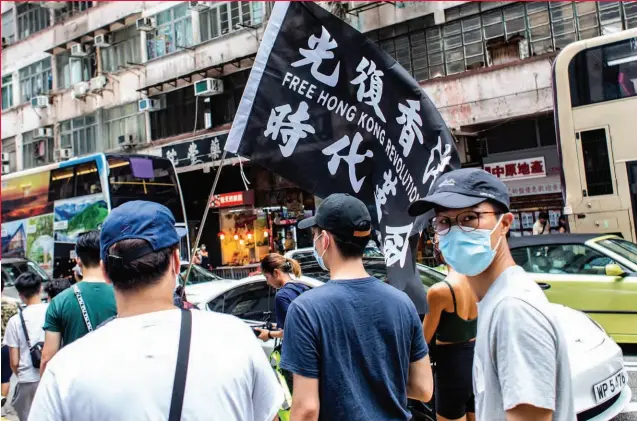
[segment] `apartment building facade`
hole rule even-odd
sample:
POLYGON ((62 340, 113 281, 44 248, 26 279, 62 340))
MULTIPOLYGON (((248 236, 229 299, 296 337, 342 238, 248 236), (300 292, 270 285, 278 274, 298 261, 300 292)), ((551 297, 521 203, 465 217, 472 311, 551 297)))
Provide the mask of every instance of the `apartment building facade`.
MULTIPOLYGON (((2 150, 7 156, 8 170, 13 172, 71 157, 101 151, 138 151, 166 156, 174 161, 181 175, 206 173, 219 164, 219 156, 239 102, 273 2, 82 2, 2 2, 2 150), (207 78, 220 79, 223 89, 213 96, 196 96, 193 84, 207 78)), ((463 165, 497 167, 509 161, 537 167, 542 162, 542 177, 522 178, 508 182, 522 233, 539 209, 555 209, 554 219, 562 205, 559 167, 552 114, 551 63, 560 49, 571 42, 637 26, 637 2, 346 2, 339 6, 346 22, 370 37, 418 80, 455 134, 463 165)))

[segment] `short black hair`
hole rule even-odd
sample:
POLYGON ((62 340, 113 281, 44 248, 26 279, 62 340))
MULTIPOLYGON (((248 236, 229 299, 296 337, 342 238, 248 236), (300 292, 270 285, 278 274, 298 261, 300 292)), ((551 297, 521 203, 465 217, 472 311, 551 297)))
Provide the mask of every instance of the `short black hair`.
POLYGON ((546 212, 540 212, 538 218, 540 219, 544 219, 548 220, 549 218, 549 214, 546 212))
POLYGON ((345 238, 342 236, 329 231, 314 225, 313 229, 319 232, 326 231, 330 233, 334 239, 335 245, 337 249, 343 258, 347 259, 362 258, 366 247, 370 240, 371 236, 349 238, 345 238))
POLYGON ((58 278, 52 280, 48 282, 44 289, 47 294, 51 300, 60 293, 71 286, 70 280, 66 278, 58 278))
MULTIPOLYGON (((131 262, 125 262, 121 264, 106 264, 106 271, 110 280, 115 288, 121 291, 132 291, 158 283, 169 268, 173 253, 178 248, 178 244, 149 253, 131 262)), ((108 251, 108 255, 124 256, 148 244, 145 240, 139 239, 126 239, 113 244, 108 251)))
POLYGON ((42 283, 42 279, 34 273, 29 272, 25 272, 18 276, 16 280, 14 285, 16 289, 24 298, 29 299, 39 293, 41 288, 42 283))
POLYGON ((98 230, 94 230, 83 233, 77 239, 75 250, 84 268, 95 268, 99 266, 100 260, 100 235, 98 230))

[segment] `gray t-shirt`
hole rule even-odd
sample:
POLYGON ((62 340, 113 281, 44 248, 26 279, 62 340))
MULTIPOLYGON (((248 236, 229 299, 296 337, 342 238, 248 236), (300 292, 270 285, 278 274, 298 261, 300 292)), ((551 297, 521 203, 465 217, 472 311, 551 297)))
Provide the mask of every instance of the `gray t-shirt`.
POLYGON ((492 285, 485 296, 478 304, 479 311, 477 336, 474 361, 473 376, 477 420, 505 421, 507 411, 521 404, 528 404, 536 407, 554 410, 553 421, 576 421, 566 339, 551 309, 551 305, 540 288, 520 266, 507 269, 492 285))

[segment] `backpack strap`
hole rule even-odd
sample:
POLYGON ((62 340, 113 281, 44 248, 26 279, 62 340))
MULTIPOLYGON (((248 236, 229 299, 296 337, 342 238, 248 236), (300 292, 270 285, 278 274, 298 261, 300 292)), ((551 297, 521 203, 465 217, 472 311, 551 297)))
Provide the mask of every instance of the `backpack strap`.
POLYGON ((81 310, 82 315, 84 319, 88 332, 94 331, 93 330, 93 328, 81 293, 77 284, 73 285, 73 290, 81 310))
POLYGON ((24 334, 26 339, 27 345, 29 349, 31 348, 30 341, 24 317, 23 318, 23 313, 21 308, 18 305, 19 315, 23 331, 24 334))
POLYGON ((169 416, 167 421, 180 421, 182 413, 188 367, 192 328, 192 314, 190 311, 181 309, 181 323, 177 358, 169 416))

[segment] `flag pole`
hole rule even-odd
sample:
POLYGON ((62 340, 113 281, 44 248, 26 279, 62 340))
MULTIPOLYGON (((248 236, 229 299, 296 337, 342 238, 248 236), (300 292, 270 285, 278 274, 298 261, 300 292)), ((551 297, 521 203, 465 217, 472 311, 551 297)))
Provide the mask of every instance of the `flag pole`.
MULTIPOLYGON (((200 223, 196 238, 193 249, 196 251, 199 244, 204 226, 207 218, 211 203, 215 193, 216 189, 225 160, 227 152, 228 151, 224 150, 221 158, 219 166, 216 172, 215 178, 212 185, 206 205, 203 216, 202 220, 200 223)), ((186 284, 188 279, 191 272, 194 259, 194 254, 190 260, 186 276, 183 280, 183 286, 185 291, 186 284)))

